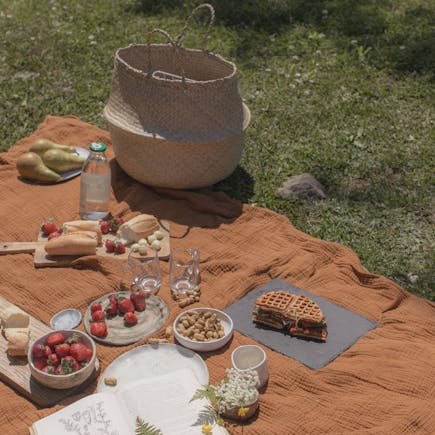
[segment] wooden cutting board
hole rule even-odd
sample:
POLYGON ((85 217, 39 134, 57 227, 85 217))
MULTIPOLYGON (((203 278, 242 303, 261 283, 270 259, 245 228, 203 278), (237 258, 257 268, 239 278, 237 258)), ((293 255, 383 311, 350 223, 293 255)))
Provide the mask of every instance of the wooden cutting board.
MULTIPOLYGON (((0 336, 0 379, 37 404, 43 407, 48 407, 52 406, 65 398, 82 390, 99 375, 99 366, 98 359, 96 369, 92 375, 83 384, 71 389, 61 390, 50 389, 38 383, 31 375, 27 357, 10 357, 7 353, 7 341, 2 333, 0 336)), ((53 330, 35 318, 30 315, 30 340, 33 341, 39 337, 53 330)), ((10 307, 16 306, 0 296, 0 316, 3 317, 4 310, 10 307)))
MULTIPOLYGON (((44 243, 41 243, 36 245, 34 257, 34 264, 36 268, 49 267, 68 267, 81 256, 50 256, 46 254, 44 247, 44 243)), ((160 259, 165 259, 169 258, 170 250, 170 225, 168 221, 163 220, 159 221, 160 229, 164 235, 164 237, 161 241, 161 249, 158 253, 160 259)), ((97 255, 99 256, 116 258, 122 260, 127 261, 128 255, 130 251, 130 247, 126 247, 126 252, 122 254, 107 253, 104 244, 106 239, 117 239, 113 234, 108 234, 103 236, 103 245, 98 247, 97 248, 97 255)), ((38 236, 38 242, 47 242, 47 238, 40 232, 38 236)), ((151 255, 152 251, 150 248, 149 252, 151 255)))
MULTIPOLYGON (((0 243, 0 255, 23 253, 34 253, 34 264, 36 268, 49 267, 68 267, 81 256, 50 256, 46 254, 44 246, 47 241, 47 237, 41 232, 38 233, 38 241, 34 242, 6 242, 0 243)), ((160 231, 165 235, 161 241, 161 248, 158 254, 160 259, 165 260, 169 258, 170 252, 170 222, 163 220, 158 222, 160 227, 160 231)), ((107 253, 104 246, 104 242, 108 239, 116 239, 115 235, 111 234, 103 235, 103 246, 98 246, 96 255, 101 256, 114 258, 126 261, 131 250, 127 245, 125 254, 107 253)), ((153 251, 150 248, 148 252, 151 255, 153 251)))

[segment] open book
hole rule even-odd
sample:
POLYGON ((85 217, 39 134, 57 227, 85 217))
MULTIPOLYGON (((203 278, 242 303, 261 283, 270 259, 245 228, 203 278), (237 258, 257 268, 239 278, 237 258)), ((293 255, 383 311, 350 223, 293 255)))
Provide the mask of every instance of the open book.
MULTIPOLYGON (((196 400, 189 403, 196 389, 201 386, 191 369, 181 369, 158 377, 144 379, 130 384, 114 386, 114 391, 106 391, 88 396, 68 406, 57 412, 34 423, 30 429, 31 435, 131 435, 135 434, 136 417, 139 417, 147 423, 160 429, 163 435, 201 435, 201 425, 198 421, 199 414, 208 402, 204 400, 196 400)), ((213 430, 213 435, 223 435, 228 433, 223 427, 215 426, 213 430)))

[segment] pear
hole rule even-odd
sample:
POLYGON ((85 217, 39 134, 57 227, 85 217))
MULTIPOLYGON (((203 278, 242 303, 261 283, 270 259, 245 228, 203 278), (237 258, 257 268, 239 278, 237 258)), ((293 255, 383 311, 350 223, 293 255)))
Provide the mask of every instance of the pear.
POLYGON ((75 153, 76 151, 74 147, 72 146, 63 145, 55 143, 47 139, 46 139, 41 138, 36 141, 30 146, 29 151, 32 152, 36 153, 41 156, 48 150, 51 149, 56 149, 61 150, 68 153, 75 153))
POLYGON ((63 172, 75 169, 81 168, 86 160, 86 158, 73 154, 68 153, 58 149, 50 149, 43 154, 42 159, 46 166, 55 171, 59 172, 63 172))
POLYGON ((40 181, 58 181, 61 177, 59 174, 46 167, 43 161, 39 155, 33 152, 29 152, 20 156, 17 160, 16 165, 19 172, 21 176, 25 178, 32 179, 40 181))

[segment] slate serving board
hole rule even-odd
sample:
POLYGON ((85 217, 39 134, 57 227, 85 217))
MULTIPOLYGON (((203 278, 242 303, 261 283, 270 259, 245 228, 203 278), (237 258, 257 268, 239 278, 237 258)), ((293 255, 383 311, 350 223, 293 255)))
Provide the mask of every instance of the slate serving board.
POLYGON ((315 295, 307 291, 294 286, 280 279, 276 279, 252 291, 236 302, 223 310, 232 318, 235 330, 265 345, 271 349, 294 359, 314 370, 324 367, 353 345, 356 341, 369 331, 377 327, 377 323, 315 295), (302 294, 310 298, 318 304, 327 319, 328 336, 326 343, 292 337, 288 333, 256 324, 252 320, 252 313, 255 301, 260 295, 275 290, 286 290, 295 294, 302 294))

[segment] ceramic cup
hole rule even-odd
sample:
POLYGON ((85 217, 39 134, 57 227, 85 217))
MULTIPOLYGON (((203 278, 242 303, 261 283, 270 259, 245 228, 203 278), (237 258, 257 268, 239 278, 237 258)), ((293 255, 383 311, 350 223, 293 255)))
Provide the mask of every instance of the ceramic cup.
POLYGON ((261 347, 254 345, 244 345, 236 348, 232 353, 231 358, 232 366, 239 370, 247 370, 249 369, 254 370, 258 373, 259 379, 258 389, 264 387, 267 382, 269 374, 268 375, 267 357, 266 353, 261 347))

